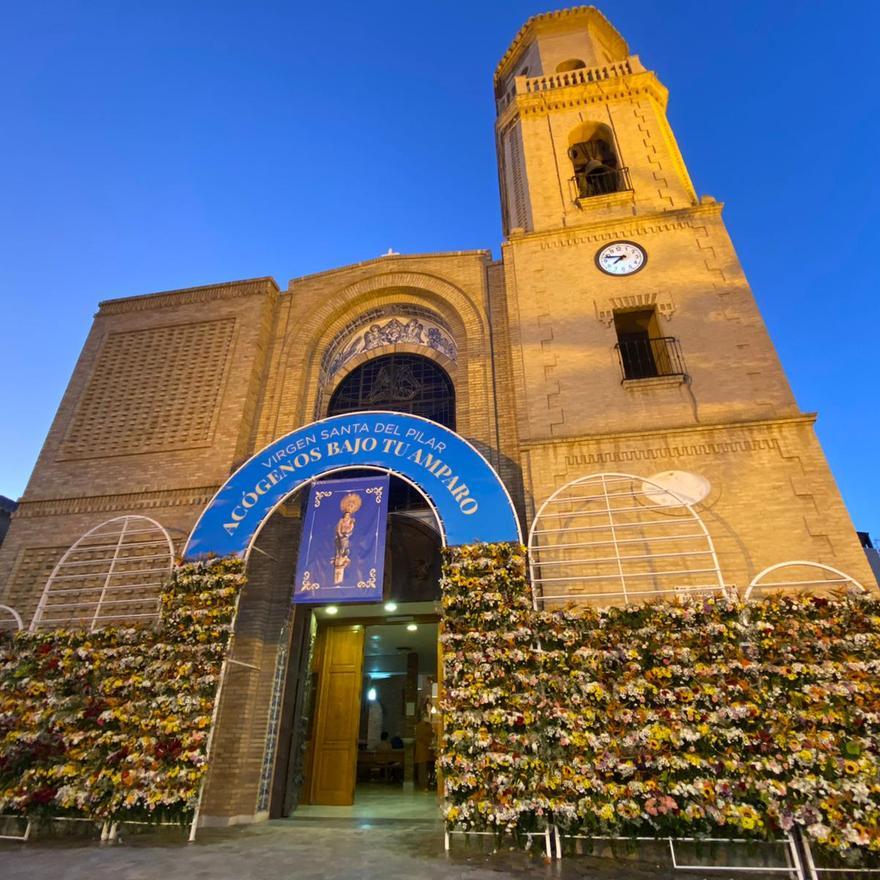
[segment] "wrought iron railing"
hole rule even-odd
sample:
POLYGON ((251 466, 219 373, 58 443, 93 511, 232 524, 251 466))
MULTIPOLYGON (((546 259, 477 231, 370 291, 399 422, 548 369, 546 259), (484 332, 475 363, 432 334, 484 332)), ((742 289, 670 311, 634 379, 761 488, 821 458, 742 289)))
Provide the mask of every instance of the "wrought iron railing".
POLYGON ((633 336, 629 338, 623 337, 615 347, 617 351, 621 369, 623 381, 669 376, 687 376, 678 340, 674 337, 661 337, 633 336))
POLYGON ((570 180, 576 198, 583 199, 619 192, 631 191, 632 187, 627 166, 616 169, 609 169, 603 172, 577 173, 570 180))

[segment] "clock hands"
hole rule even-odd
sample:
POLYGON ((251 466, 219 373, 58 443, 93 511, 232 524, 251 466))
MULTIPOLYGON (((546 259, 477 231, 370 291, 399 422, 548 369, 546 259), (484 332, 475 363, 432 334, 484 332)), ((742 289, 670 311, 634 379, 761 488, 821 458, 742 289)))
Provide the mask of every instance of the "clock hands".
POLYGON ((640 270, 644 265, 647 259, 645 251, 637 244, 625 241, 618 241, 607 245, 599 250, 594 258, 596 266, 605 273, 615 276, 630 275, 640 270))

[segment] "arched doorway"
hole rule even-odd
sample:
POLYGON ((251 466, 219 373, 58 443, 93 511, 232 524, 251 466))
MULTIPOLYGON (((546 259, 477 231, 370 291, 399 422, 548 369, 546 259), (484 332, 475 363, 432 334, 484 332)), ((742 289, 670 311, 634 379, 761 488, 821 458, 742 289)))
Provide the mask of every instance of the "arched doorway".
MULTIPOLYGON (((242 555, 249 559, 249 586, 240 608, 241 626, 236 626, 237 657, 254 666, 234 666, 234 675, 256 678, 271 660, 269 639, 278 639, 275 683, 259 684, 251 711, 269 717, 257 812, 281 817, 313 794, 309 774, 315 779, 313 749, 323 706, 338 713, 322 716, 324 734, 341 731, 340 721, 347 719, 349 776, 341 781, 325 777, 318 789, 349 793, 335 802, 351 803, 358 774, 368 782, 389 779, 400 786, 419 782, 415 750, 419 712, 429 711, 438 670, 424 668, 424 639, 436 646, 438 608, 435 602, 440 545, 521 540, 511 499, 497 474, 473 446, 449 428, 413 413, 384 411, 342 413, 299 428, 255 454, 219 490, 190 535, 185 556, 191 559, 205 553, 242 555), (402 546, 391 551, 390 582, 380 604, 340 606, 334 616, 325 608, 298 604, 282 638, 271 635, 271 619, 278 627, 285 590, 289 600, 301 526, 297 508, 304 489, 320 478, 360 471, 383 471, 417 492, 421 503, 391 511, 391 533, 400 536, 402 546), (382 682, 397 677, 396 711, 401 730, 388 729, 389 739, 400 733, 405 747, 388 757, 370 753, 369 719, 363 714, 372 692, 383 701, 382 682), (346 682, 347 702, 321 691, 322 681, 346 682), (370 668, 378 659, 393 657, 400 666, 387 669, 370 668), (364 671, 388 674, 372 685, 364 676, 364 671), (246 643, 251 627, 267 635, 246 643), (271 612, 268 596, 272 590, 277 598, 271 612), (351 741, 365 745, 351 752, 351 741)), ((217 741, 233 740, 242 713, 228 717, 222 708, 217 741)), ((209 780, 206 797, 212 814, 226 795, 219 777, 216 786, 209 780)), ((331 753, 337 743, 326 742, 324 768, 338 767, 331 753)), ((409 405, 420 396, 408 389, 403 404, 409 405)))

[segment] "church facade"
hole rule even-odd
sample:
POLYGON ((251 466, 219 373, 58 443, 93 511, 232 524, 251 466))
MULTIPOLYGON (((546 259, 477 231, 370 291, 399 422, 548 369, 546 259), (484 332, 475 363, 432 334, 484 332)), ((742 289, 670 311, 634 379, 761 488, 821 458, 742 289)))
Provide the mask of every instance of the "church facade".
MULTIPOLYGON (((445 426, 476 447, 507 488, 531 550, 555 530, 535 521, 548 499, 570 486, 592 488, 565 493, 559 534, 593 556, 564 552, 557 573, 540 566, 541 596, 628 601, 714 580, 745 590, 768 568, 800 560, 871 589, 876 584, 813 429, 814 415, 799 410, 723 222, 721 203, 697 195, 666 116, 667 90, 597 9, 582 7, 532 17, 517 34, 495 71, 496 133, 505 242, 498 260, 487 250, 385 256, 295 279, 283 290, 268 277, 103 301, 0 553, 0 602, 16 610, 25 627, 113 622, 154 613, 138 588, 152 584, 172 552, 179 555, 202 512, 236 468, 282 436, 325 417, 368 410, 408 412, 445 426), (629 527, 642 541, 645 524, 672 514, 684 506, 711 549, 682 550, 686 531, 660 536, 647 554, 652 565, 622 576, 629 527), (614 521, 615 501, 640 481, 646 518, 614 521), (576 498, 600 499, 608 518, 580 527, 565 517, 591 514, 573 505, 576 498), (675 568, 663 567, 662 545, 676 550, 675 568)), ((310 770, 294 767, 303 742, 294 717, 308 697, 295 683, 308 677, 317 622, 299 609, 289 614, 303 499, 295 494, 278 507, 255 536, 236 631, 235 666, 227 675, 202 814, 220 824, 286 813, 308 797, 295 790, 310 770)), ((409 487, 400 488, 398 509, 413 514, 391 537, 405 548, 388 550, 400 598, 408 602, 413 581, 430 579, 439 542, 409 487)))

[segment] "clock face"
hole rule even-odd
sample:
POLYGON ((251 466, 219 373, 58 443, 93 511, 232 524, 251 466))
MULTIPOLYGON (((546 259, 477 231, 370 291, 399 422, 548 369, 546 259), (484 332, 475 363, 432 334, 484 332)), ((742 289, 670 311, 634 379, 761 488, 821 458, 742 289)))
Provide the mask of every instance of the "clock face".
POLYGON ((625 241, 618 241, 601 248, 596 256, 596 264, 599 269, 610 275, 623 276, 632 274, 643 268, 647 261, 647 255, 643 248, 633 242, 625 241))

